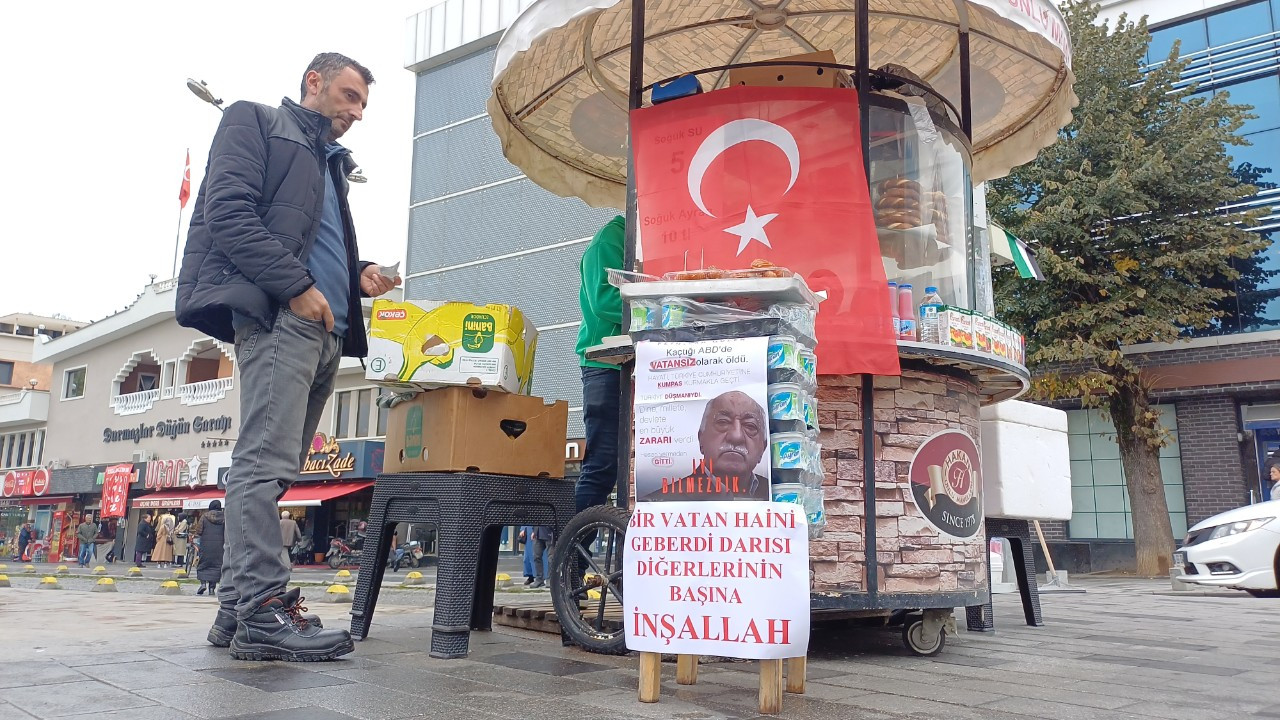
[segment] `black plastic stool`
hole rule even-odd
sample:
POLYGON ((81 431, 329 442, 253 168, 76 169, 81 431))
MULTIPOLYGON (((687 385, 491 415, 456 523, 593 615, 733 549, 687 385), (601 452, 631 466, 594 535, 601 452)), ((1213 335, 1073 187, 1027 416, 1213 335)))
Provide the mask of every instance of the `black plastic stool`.
POLYGON ((436 590, 430 656, 440 658, 462 658, 468 654, 470 630, 490 630, 501 529, 509 525, 552 526, 558 534, 575 513, 574 482, 558 479, 467 473, 410 473, 381 475, 376 480, 369 520, 370 533, 363 548, 352 610, 351 635, 358 640, 367 637, 373 613, 384 576, 394 525, 401 522, 431 524, 436 528, 438 559, 436 590))
MULTIPOLYGON (((1015 570, 1026 622, 1030 626, 1043 626, 1030 532, 1030 522, 1026 520, 1002 518, 987 518, 985 522, 988 549, 992 538, 999 537, 1009 541, 1015 561, 1015 570)), ((971 631, 989 631, 994 629, 994 622, 992 604, 990 600, 984 605, 966 607, 967 628, 971 631)), ((989 586, 990 582, 990 568, 988 563, 989 586)))

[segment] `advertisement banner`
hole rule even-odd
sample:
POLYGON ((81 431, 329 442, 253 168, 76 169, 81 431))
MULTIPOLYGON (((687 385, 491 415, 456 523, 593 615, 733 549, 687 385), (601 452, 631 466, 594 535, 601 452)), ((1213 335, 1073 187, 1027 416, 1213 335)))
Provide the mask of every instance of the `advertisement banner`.
POLYGON ((976 444, 968 434, 961 430, 944 430, 930 437, 917 449, 910 466, 909 475, 912 498, 928 522, 941 532, 957 538, 974 537, 983 528, 983 514, 981 460, 976 444))
POLYGON ((638 501, 727 500, 770 500, 770 455, 767 368, 768 338, 759 337, 713 341, 664 343, 642 341, 636 345, 634 446, 635 456, 635 491, 638 501))
POLYGON ((104 475, 101 505, 101 516, 119 518, 125 517, 126 511, 128 489, 133 479, 133 464, 121 464, 107 467, 104 475))
POLYGON ((763 502, 676 502, 659 504, 638 504, 631 518, 625 540, 628 545, 624 554, 624 634, 627 648, 634 651, 719 656, 752 659, 774 659, 806 656, 810 631, 808 532, 804 511, 797 505, 763 502))
POLYGON ((50 483, 50 474, 46 468, 35 468, 37 469, 8 471, 4 476, 0 492, 4 497, 19 496, 42 496, 48 491, 50 483))
POLYGON ((724 89, 632 112, 631 116, 640 240, 644 272, 652 275, 699 268, 744 269, 759 259, 793 270, 814 290, 827 292, 817 320, 818 367, 822 373, 899 375, 898 353, 892 325, 887 283, 861 151, 858 95, 852 89, 742 86, 724 89))

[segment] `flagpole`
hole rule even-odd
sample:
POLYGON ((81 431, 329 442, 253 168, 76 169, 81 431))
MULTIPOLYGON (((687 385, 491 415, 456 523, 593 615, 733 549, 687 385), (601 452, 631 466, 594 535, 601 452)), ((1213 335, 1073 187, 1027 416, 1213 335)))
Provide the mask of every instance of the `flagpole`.
POLYGON ((178 273, 178 256, 181 243, 181 225, 183 212, 183 208, 180 206, 177 226, 175 234, 175 240, 173 266, 173 274, 170 276, 176 278, 178 273))

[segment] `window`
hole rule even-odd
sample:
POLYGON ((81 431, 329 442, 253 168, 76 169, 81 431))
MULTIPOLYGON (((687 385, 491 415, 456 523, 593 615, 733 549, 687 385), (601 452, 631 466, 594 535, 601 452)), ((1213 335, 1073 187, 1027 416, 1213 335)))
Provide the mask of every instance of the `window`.
MULTIPOLYGON (((380 437, 385 437, 387 432, 387 428, 389 409, 380 405, 377 408, 376 435, 380 437)), ((393 392, 381 387, 378 391, 379 398, 392 396, 393 392)))
POLYGON ((173 397, 175 391, 176 377, 176 360, 165 360, 162 366, 160 385, 162 399, 168 399, 173 397))
MULTIPOLYGON (((1228 93, 1230 102, 1253 107, 1248 113, 1257 117, 1247 120, 1237 132, 1243 135, 1280 127, 1280 78, 1274 75, 1228 86, 1218 91, 1228 93)), ((1259 160, 1254 164, 1268 167, 1276 165, 1274 156, 1268 157, 1259 152, 1249 153, 1252 148, 1231 148, 1235 152, 1255 155, 1259 160)))
POLYGON ((336 393, 336 404, 334 416, 334 437, 339 439, 349 437, 350 425, 350 419, 351 391, 336 393))
POLYGON ((62 399, 66 400, 84 397, 87 367, 80 367, 64 371, 62 399))
MULTIPOLYGON (((1103 418, 1101 410, 1068 410, 1073 512, 1069 525, 1069 536, 1073 539, 1102 539, 1131 540, 1133 536, 1131 512, 1125 478, 1113 424, 1103 418)), ((1173 404, 1158 406, 1161 413, 1161 423, 1173 433, 1173 442, 1159 452, 1159 463, 1174 536, 1179 538, 1185 535, 1187 528, 1176 420, 1173 404)))
POLYGON ((1152 39, 1148 51, 1148 60, 1153 63, 1165 61, 1175 42, 1180 41, 1179 55, 1183 56, 1207 49, 1209 45, 1203 18, 1157 30, 1151 32, 1152 39))
POLYGON ((1206 18, 1208 40, 1210 45, 1217 46, 1268 34, 1272 28, 1270 12, 1266 2, 1258 2, 1211 15, 1206 18))
POLYGON ((372 399, 372 389, 359 390, 356 394, 356 424, 355 437, 369 437, 369 424, 372 399))
POLYGON ((24 459, 25 455, 29 452, 29 448, 26 434, 22 434, 18 436, 18 442, 15 460, 15 466, 24 466, 28 464, 28 461, 24 459))
POLYGON ((0 385, 13 385, 13 380, 14 362, 0 361, 0 385))
POLYGON ((158 375, 154 374, 140 373, 138 376, 138 391, 148 391, 157 389, 159 380, 158 375))

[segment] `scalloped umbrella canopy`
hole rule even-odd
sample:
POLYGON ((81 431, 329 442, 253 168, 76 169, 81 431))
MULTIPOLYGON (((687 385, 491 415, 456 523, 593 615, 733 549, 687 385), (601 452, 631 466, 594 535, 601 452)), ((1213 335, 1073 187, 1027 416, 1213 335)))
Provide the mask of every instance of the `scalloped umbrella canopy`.
MULTIPOLYGON (((487 107, 507 158, 537 184, 561 196, 577 196, 593 207, 621 207, 625 204, 627 115, 625 110, 630 54, 631 3, 618 0, 537 0, 508 29, 497 47, 493 88, 487 107)), ((966 26, 970 34, 974 183, 1001 177, 1055 141, 1078 101, 1072 89, 1071 47, 1064 20, 1049 0, 870 0, 870 64, 873 69, 892 63, 910 69, 955 106, 960 107, 960 30, 966 26)), ((831 49, 839 63, 853 65, 857 56, 854 0, 785 0, 772 7, 751 0, 647 0, 644 85, 707 68, 831 49)), ((701 75, 704 89, 723 87, 727 73, 701 75)))

